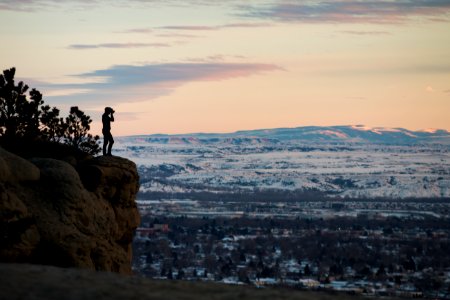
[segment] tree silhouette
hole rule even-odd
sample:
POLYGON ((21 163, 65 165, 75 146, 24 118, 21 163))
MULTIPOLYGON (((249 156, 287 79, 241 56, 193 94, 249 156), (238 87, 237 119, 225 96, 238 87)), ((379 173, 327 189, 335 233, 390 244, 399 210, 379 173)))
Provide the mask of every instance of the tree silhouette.
POLYGON ((90 129, 90 124, 92 121, 89 116, 85 115, 83 111, 79 110, 77 106, 73 106, 75 107, 71 107, 69 116, 65 120, 65 126, 66 126, 63 137, 65 142, 66 143, 74 147, 90 154, 95 154, 99 152, 100 148, 97 142, 99 140, 99 136, 94 136, 88 133, 90 129))
POLYGON ((63 143, 90 154, 97 154, 100 150, 98 143, 99 137, 89 134, 91 119, 75 106, 70 108, 70 113, 65 119, 59 116, 60 110, 55 107, 52 108, 48 105, 44 105, 43 95, 37 89, 32 89, 29 93, 29 99, 27 99, 27 92, 29 87, 21 81, 16 85, 14 78, 16 69, 12 68, 3 71, 0 75, 0 137, 2 142, 7 144, 19 139, 32 140, 39 140, 63 143))
POLYGON ((64 133, 67 128, 66 124, 63 117, 59 117, 59 110, 55 107, 51 108, 47 105, 44 106, 41 106, 42 112, 40 121, 41 123, 40 130, 45 139, 54 142, 63 142, 64 133))
POLYGON ((26 92, 28 91, 29 87, 21 81, 16 85, 14 80, 15 72, 15 67, 8 70, 4 70, 2 75, 0 75, 0 134, 4 136, 8 141, 16 137, 25 137, 29 138, 36 137, 39 133, 39 120, 40 114, 39 105, 43 104, 42 96, 37 90, 33 89, 29 92, 31 101, 28 102, 26 92))

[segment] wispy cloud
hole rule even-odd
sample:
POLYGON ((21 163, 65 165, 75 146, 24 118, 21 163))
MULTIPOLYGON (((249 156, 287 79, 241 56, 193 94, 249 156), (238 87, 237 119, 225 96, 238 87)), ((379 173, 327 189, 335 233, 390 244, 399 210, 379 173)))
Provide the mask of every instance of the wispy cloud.
POLYGON ((199 38, 200 36, 198 35, 182 33, 171 32, 168 32, 164 33, 159 33, 154 35, 158 37, 173 38, 199 38))
POLYGON ((159 29, 176 30, 180 30, 199 31, 204 31, 215 30, 219 28, 215 26, 189 25, 171 25, 170 26, 166 26, 156 27, 159 29))
POLYGON ((73 7, 89 8, 98 5, 102 0, 94 0, 90 1, 82 0, 71 1, 63 0, 2 0, 0 4, 0 10, 20 11, 24 11, 28 12, 33 11, 38 11, 56 9, 64 9, 65 6, 70 5, 73 7))
POLYGON ((200 36, 198 35, 192 34, 184 32, 166 31, 156 30, 152 28, 148 28, 144 27, 145 28, 133 28, 121 31, 118 31, 114 33, 127 34, 131 33, 140 34, 151 34, 154 36, 160 37, 179 38, 195 38, 200 36))
POLYGON ((370 36, 377 35, 389 35, 390 33, 386 31, 360 31, 352 30, 349 30, 345 31, 338 31, 341 33, 355 35, 372 35, 370 36))
POLYGON ((151 28, 147 27, 127 29, 116 33, 131 33, 152 34, 159 37, 182 38, 197 38, 200 36, 192 33, 196 32, 195 33, 207 31, 215 31, 223 29, 232 28, 247 28, 266 27, 273 26, 273 24, 265 22, 259 22, 255 23, 247 22, 240 23, 231 23, 216 25, 172 25, 160 26, 151 28))
POLYGON ((56 91, 60 90, 65 91, 74 91, 74 93, 63 96, 59 92, 58 101, 62 100, 94 103, 100 105, 122 102, 149 100, 160 96, 169 94, 178 87, 189 82, 198 81, 217 81, 241 77, 245 77, 261 73, 282 70, 279 66, 270 64, 209 62, 210 63, 170 63, 150 64, 137 66, 129 65, 119 65, 108 68, 80 74, 73 75, 76 79, 81 78, 84 80, 92 79, 94 82, 67 84, 41 84, 35 87, 42 90, 46 95, 46 91, 54 94, 58 94, 56 91), (84 93, 77 93, 78 89, 84 91, 84 93), (97 80, 102 77, 102 81, 97 80))
POLYGON ((450 73, 450 64, 446 63, 441 63, 443 64, 437 64, 431 65, 433 64, 423 65, 411 65, 407 67, 401 68, 401 70, 406 72, 413 73, 413 72, 420 73, 439 74, 439 73, 443 74, 447 74, 450 73))
POLYGON ((126 30, 119 32, 120 33, 143 33, 148 34, 153 32, 153 29, 149 28, 134 28, 126 30))
POLYGON ((200 57, 189 57, 184 59, 184 61, 195 62, 223 62, 229 60, 234 60, 232 61, 240 60, 248 58, 242 55, 230 55, 214 54, 216 55, 211 55, 204 57, 198 58, 200 57))
POLYGON ((116 0, 112 1, 108 0, 1 0, 0 5, 0 10, 27 11, 37 11, 57 9, 65 9, 69 6, 76 9, 80 9, 93 8, 103 6, 115 6, 120 8, 127 7, 136 7, 143 8, 150 7, 154 8, 160 6, 182 7, 203 6, 216 6, 220 7, 237 5, 241 0, 214 1, 200 0, 116 0))
MULTIPOLYGON (((63 10, 68 8, 75 9, 87 9, 106 6, 155 8, 161 6, 186 7, 199 6, 210 6, 225 7, 236 12, 237 16, 286 22, 339 23, 400 23, 417 16, 424 17, 429 21, 436 22, 450 22, 449 16, 450 2, 446 0, 382 0, 378 1, 370 0, 346 0, 326 1, 316 0, 308 1, 286 0, 253 0, 242 1, 238 0, 216 1, 194 0, 119 0, 113 1, 101 0, 0 0, 0 10, 25 11, 38 11, 58 9, 63 10)), ((200 29, 201 26, 192 26, 191 30, 195 30, 194 27, 198 27, 198 30, 214 30, 212 29, 200 29)), ((222 26, 205 26, 217 29, 222 26)), ((252 26, 244 23, 240 27, 252 26)))
POLYGON ((261 19, 265 19, 286 22, 327 23, 401 23, 416 17, 425 17, 429 18, 438 16, 442 19, 449 19, 450 5, 450 1, 446 0, 402 0, 394 1, 386 0, 374 1, 370 0, 366 1, 347 0, 307 2, 293 1, 273 1, 273 3, 268 5, 241 5, 241 16, 261 19))
POLYGON ((81 50, 92 49, 105 48, 126 49, 133 48, 154 47, 170 47, 171 45, 167 43, 102 43, 100 44, 73 44, 68 46, 69 49, 81 50))
POLYGON ((175 30, 198 31, 204 31, 217 30, 229 28, 244 28, 265 27, 272 26, 272 24, 263 22, 265 23, 231 23, 219 25, 210 26, 198 25, 172 25, 156 27, 155 29, 175 30))

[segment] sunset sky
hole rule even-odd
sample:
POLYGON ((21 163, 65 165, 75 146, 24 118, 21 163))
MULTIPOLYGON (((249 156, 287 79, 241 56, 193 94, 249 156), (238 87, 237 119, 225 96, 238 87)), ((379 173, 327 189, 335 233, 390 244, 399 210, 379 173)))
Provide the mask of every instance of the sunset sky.
POLYGON ((450 129, 450 0, 378 1, 341 0, 335 1, 299 1, 265 0, 244 1, 184 0, 91 0, 0 0, 0 63, 2 70, 16 66, 16 78, 41 91, 47 104, 61 108, 63 116, 67 114, 70 106, 77 105, 94 119, 93 129, 96 134, 101 132, 101 114, 105 106, 112 106, 117 112, 112 131, 114 135, 126 135, 160 133, 225 132, 248 129, 326 125, 364 124, 368 126, 402 127, 415 130, 431 128, 450 129))

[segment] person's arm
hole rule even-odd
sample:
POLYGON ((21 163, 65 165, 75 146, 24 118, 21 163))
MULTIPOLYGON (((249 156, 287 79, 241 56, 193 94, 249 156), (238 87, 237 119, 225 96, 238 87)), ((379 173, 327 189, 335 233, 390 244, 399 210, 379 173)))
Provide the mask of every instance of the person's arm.
POLYGON ((110 121, 114 122, 114 115, 112 114, 114 114, 112 111, 110 121))

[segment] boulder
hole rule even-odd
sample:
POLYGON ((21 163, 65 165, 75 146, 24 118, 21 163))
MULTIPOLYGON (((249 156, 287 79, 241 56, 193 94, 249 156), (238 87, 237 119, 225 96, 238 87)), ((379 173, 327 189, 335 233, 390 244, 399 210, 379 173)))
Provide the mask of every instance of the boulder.
POLYGON ((0 182, 6 182, 13 183, 11 182, 29 181, 33 181, 38 180, 40 176, 39 169, 31 163, 24 159, 7 151, 0 147, 0 182))

